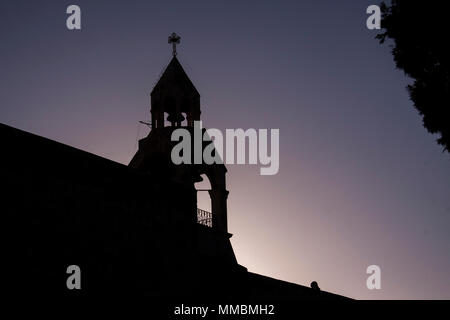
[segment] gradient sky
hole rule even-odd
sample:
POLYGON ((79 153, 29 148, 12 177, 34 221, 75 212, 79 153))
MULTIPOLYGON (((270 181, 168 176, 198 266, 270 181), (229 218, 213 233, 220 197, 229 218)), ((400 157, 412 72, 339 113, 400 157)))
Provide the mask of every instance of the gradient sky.
POLYGON ((83 1, 42 1, 0 0, 0 122, 127 164, 136 150, 136 137, 143 138, 149 131, 144 125, 139 128, 138 121, 149 119, 149 93, 172 56, 166 37, 174 31, 182 35, 178 58, 200 93, 203 125, 212 128, 280 128, 280 172, 274 176, 259 176, 259 166, 228 166, 228 202, 229 228, 238 262, 254 272, 305 285, 315 280, 322 289, 359 299, 450 299, 450 155, 434 142, 436 137, 427 133, 404 88, 409 81, 395 66, 388 45, 381 46, 374 38, 377 32, 366 29, 366 7, 378 1, 210 1, 83 1), (69 31, 66 27, 66 7, 71 4, 80 5, 82 13, 82 31, 69 31), (366 267, 372 264, 380 265, 382 273, 382 289, 370 291, 366 287, 366 267))

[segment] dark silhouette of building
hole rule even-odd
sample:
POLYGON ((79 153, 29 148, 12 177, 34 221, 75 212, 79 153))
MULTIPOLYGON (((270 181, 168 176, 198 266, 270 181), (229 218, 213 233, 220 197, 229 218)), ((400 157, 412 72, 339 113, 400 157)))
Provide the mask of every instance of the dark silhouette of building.
POLYGON ((151 130, 148 136, 139 141, 139 149, 128 166, 4 125, 0 125, 2 152, 0 163, 2 206, 2 233, 8 240, 3 259, 7 269, 6 280, 2 286, 12 294, 36 296, 57 295, 78 295, 92 297, 99 295, 136 295, 168 299, 263 299, 282 300, 343 298, 336 295, 252 273, 238 263, 234 254, 227 227, 227 208, 226 169, 224 165, 189 164, 174 165, 169 157, 174 143, 170 137, 174 129, 182 127, 192 131, 193 122, 200 119, 200 95, 181 66, 175 55, 151 93, 151 130), (202 179, 201 174, 210 180, 211 213, 197 209, 197 191, 194 184, 202 179), (68 276, 66 272, 68 265, 78 265, 81 270, 81 290, 69 290, 65 284, 68 276), (166 119, 171 125, 165 126, 166 119))

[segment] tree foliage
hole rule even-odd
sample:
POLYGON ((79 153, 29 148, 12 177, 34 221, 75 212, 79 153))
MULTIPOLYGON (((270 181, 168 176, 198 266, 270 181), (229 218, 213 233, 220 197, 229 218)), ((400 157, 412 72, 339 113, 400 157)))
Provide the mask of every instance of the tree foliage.
POLYGON ((392 52, 397 68, 401 69, 415 81, 407 87, 415 107, 423 118, 423 125, 431 133, 440 135, 437 141, 448 152, 450 148, 450 116, 449 77, 449 56, 450 41, 448 16, 449 12, 446 7, 447 1, 433 0, 426 1, 406 0, 392 0, 391 6, 381 3, 382 20, 381 21, 382 33, 377 36, 382 44, 388 38, 393 40, 392 52))

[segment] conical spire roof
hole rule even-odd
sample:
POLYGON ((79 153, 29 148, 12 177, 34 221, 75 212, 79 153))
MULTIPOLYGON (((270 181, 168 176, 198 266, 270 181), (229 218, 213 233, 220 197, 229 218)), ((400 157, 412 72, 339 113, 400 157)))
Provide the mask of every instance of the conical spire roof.
POLYGON ((173 90, 181 91, 187 95, 199 95, 199 93, 187 75, 177 58, 174 56, 165 70, 157 83, 153 89, 151 93, 152 96, 163 93, 167 94, 168 93, 173 90))

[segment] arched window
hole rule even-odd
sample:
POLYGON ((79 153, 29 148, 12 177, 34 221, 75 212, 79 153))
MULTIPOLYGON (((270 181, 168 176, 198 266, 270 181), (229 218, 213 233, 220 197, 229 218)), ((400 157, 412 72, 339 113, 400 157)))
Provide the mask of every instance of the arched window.
POLYGON ((171 126, 171 122, 167 120, 169 115, 168 112, 164 112, 164 127, 169 127, 171 126))
POLYGON ((211 203, 211 199, 208 191, 211 190, 211 184, 208 178, 205 174, 202 174, 201 177, 203 180, 200 182, 195 183, 195 187, 197 191, 197 208, 201 209, 205 211, 210 212, 212 211, 211 203))
POLYGON ((188 126, 187 115, 185 112, 182 112, 181 114, 183 118, 183 121, 181 122, 181 126, 188 126))

